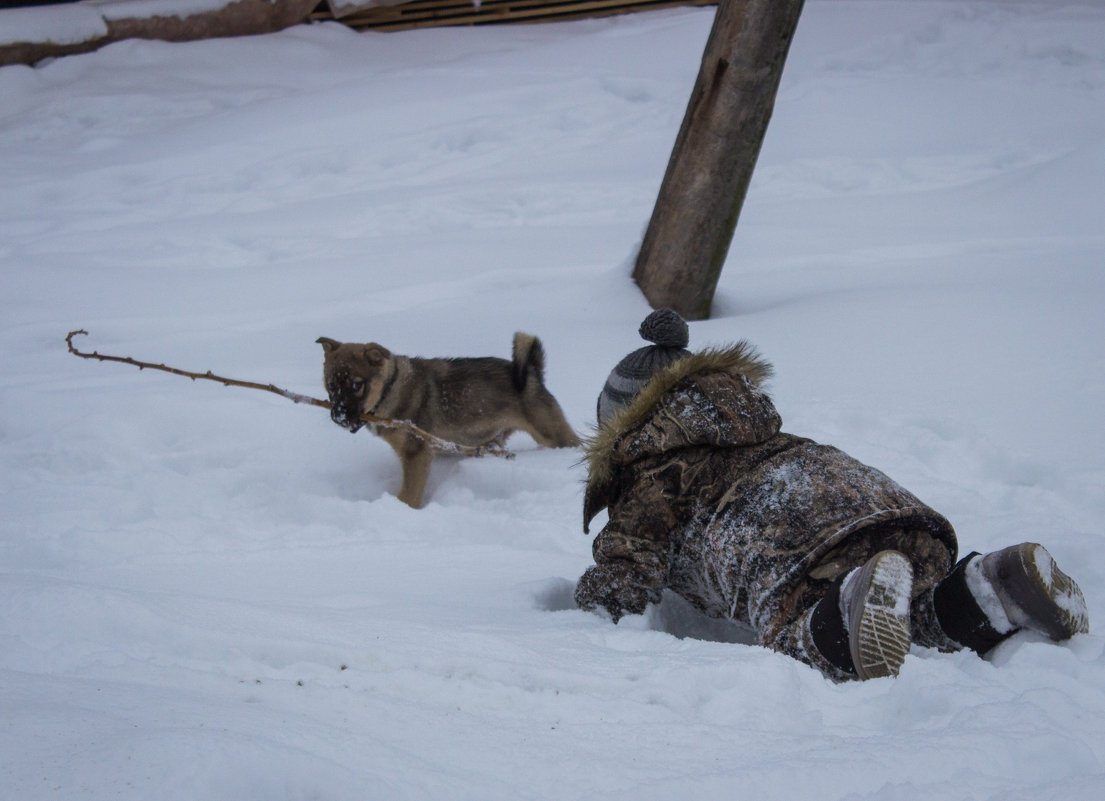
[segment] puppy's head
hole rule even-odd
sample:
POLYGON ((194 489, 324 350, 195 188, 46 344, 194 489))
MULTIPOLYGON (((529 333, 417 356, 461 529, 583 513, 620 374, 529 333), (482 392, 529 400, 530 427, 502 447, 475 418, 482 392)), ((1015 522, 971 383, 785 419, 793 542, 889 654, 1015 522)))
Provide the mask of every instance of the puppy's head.
POLYGON ((365 423, 359 419, 362 413, 371 413, 379 403, 394 369, 391 353, 385 348, 375 343, 360 344, 343 343, 321 336, 316 342, 322 345, 324 352, 324 382, 331 406, 331 417, 334 422, 352 432, 359 430, 365 423))

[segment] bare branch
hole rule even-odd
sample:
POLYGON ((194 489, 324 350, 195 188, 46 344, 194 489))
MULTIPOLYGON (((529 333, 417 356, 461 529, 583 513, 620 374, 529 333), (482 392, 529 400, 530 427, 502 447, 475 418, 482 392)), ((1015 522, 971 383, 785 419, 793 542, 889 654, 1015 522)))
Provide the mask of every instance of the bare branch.
MULTIPOLYGON (((330 402, 290 391, 273 385, 234 379, 216 375, 209 370, 202 373, 189 371, 160 364, 140 361, 132 358, 101 354, 95 351, 89 353, 80 351, 73 344, 73 336, 89 334, 85 329, 69 331, 65 339, 69 352, 81 358, 122 363, 145 369, 156 370, 196 380, 208 380, 227 385, 261 390, 279 395, 298 404, 307 404, 327 409, 331 408, 330 402)), ((446 453, 475 457, 490 455, 511 459, 515 454, 502 446, 494 443, 478 446, 464 445, 439 438, 419 428, 409 421, 384 418, 369 414, 361 414, 360 419, 367 423, 384 428, 403 430, 423 440, 434 449, 446 453)))

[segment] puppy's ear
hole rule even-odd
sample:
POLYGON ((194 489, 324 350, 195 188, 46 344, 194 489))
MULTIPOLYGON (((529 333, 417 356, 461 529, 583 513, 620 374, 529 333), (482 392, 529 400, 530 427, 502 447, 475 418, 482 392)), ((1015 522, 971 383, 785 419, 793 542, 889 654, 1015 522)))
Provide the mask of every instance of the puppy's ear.
POLYGON ((390 351, 384 347, 375 343, 370 343, 364 347, 363 356, 371 365, 380 365, 391 356, 390 351))
POLYGON ((321 344, 325 352, 331 352, 337 349, 341 344, 340 342, 326 337, 321 337, 316 340, 316 343, 321 344))

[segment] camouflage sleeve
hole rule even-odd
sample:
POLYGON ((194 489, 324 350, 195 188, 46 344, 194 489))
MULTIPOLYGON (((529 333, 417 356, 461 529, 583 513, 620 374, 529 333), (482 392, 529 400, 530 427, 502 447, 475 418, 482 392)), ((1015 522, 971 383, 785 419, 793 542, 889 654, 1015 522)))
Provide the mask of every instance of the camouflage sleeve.
POLYGON ((592 610, 602 606, 616 621, 625 614, 641 614, 649 602, 658 602, 667 578, 669 535, 676 523, 669 492, 665 492, 663 483, 654 477, 637 482, 611 509, 609 522, 596 537, 592 549, 596 564, 586 571, 577 585, 575 593, 576 602, 582 608, 592 610))

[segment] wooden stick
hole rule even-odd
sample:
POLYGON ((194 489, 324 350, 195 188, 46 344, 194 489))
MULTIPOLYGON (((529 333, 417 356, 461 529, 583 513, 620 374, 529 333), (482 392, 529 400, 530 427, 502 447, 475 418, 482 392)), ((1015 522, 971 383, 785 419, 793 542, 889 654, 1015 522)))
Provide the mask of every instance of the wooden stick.
MULTIPOLYGON (((298 404, 306 404, 328 409, 332 408, 330 402, 286 390, 273 385, 228 378, 214 374, 209 370, 203 373, 189 371, 160 364, 139 361, 130 357, 106 355, 94 351, 90 353, 80 351, 73 344, 73 337, 77 335, 88 335, 87 330, 79 329, 68 332, 66 342, 69 352, 81 358, 122 363, 145 369, 157 370, 196 380, 210 380, 229 386, 235 386, 261 390, 277 394, 298 404)), ((512 459, 516 455, 499 444, 492 443, 478 446, 464 445, 442 439, 419 428, 409 421, 384 418, 369 414, 360 414, 360 420, 380 427, 403 430, 422 439, 434 449, 451 454, 476 457, 491 455, 512 459)))

